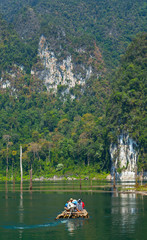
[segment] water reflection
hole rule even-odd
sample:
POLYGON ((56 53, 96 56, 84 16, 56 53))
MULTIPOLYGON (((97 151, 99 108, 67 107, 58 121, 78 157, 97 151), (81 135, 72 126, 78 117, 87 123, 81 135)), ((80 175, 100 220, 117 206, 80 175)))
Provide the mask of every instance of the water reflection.
POLYGON ((81 219, 70 219, 66 221, 66 226, 68 231, 70 235, 73 235, 75 231, 76 230, 77 230, 83 227, 83 226, 85 222, 85 220, 81 219))
MULTIPOLYGON (((22 224, 23 224, 24 220, 24 214, 23 199, 23 193, 21 190, 20 197, 19 212, 19 223, 22 224)), ((21 228, 19 231, 19 239, 22 239, 23 231, 21 228)))
POLYGON ((132 193, 133 194, 128 194, 123 193, 119 194, 114 194, 112 198, 112 223, 115 227, 117 224, 117 228, 119 226, 122 231, 125 232, 126 230, 130 232, 134 231, 135 226, 137 218, 137 214, 138 210, 136 206, 136 195, 132 193), (116 201, 116 198, 118 198, 118 201, 116 201), (120 216, 118 219, 118 215, 120 216))

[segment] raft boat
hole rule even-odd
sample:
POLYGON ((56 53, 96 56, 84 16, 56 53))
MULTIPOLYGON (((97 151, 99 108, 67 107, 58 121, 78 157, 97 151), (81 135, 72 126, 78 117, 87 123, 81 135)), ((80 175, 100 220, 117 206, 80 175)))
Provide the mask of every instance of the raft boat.
POLYGON ((87 209, 84 209, 80 212, 69 212, 65 210, 60 214, 56 217, 56 221, 57 220, 61 218, 81 218, 79 217, 84 218, 89 218, 88 213, 86 210, 87 209))

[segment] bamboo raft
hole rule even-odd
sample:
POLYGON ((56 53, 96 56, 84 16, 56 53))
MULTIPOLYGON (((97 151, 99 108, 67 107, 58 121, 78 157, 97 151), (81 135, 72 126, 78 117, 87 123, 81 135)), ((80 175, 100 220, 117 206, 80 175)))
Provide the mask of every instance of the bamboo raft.
POLYGON ((84 218, 89 218, 88 213, 84 208, 83 211, 79 212, 69 212, 65 210, 60 214, 56 217, 56 221, 57 220, 61 218, 81 218, 79 217, 84 218))

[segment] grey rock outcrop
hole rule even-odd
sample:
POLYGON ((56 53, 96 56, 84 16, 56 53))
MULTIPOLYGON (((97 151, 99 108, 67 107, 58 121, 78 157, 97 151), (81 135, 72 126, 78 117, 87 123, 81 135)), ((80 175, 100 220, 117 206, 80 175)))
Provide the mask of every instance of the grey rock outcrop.
POLYGON ((77 74, 74 73, 74 68, 71 55, 70 55, 65 59, 59 62, 57 57, 56 57, 54 52, 49 49, 49 45, 47 42, 46 38, 42 35, 40 39, 39 44, 38 55, 41 61, 41 63, 43 67, 40 71, 32 69, 32 75, 35 75, 42 80, 45 84, 48 90, 53 89, 55 93, 57 90, 58 85, 62 85, 66 86, 67 91, 71 88, 75 86, 77 84, 83 85, 85 84, 85 80, 90 78, 92 74, 92 69, 91 65, 87 70, 83 65, 84 77, 85 75, 84 79, 82 75, 80 72, 77 74))
POLYGON ((112 163, 111 172, 112 178, 114 174, 115 171, 117 179, 124 180, 134 180, 135 178, 135 171, 137 163, 138 153, 138 147, 136 142, 131 138, 130 138, 128 134, 121 134, 118 138, 118 143, 116 144, 112 143, 110 147, 111 163, 112 163))

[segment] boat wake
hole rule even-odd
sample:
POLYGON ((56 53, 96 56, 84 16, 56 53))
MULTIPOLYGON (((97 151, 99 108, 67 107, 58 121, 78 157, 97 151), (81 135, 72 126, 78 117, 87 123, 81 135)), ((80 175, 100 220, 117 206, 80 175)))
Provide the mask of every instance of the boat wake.
POLYGON ((14 225, 2 226, 6 229, 10 229, 19 230, 31 229, 38 228, 53 227, 63 223, 65 223, 69 220, 61 220, 63 221, 58 221, 50 223, 41 224, 35 225, 27 225, 29 226, 25 225, 14 225))

